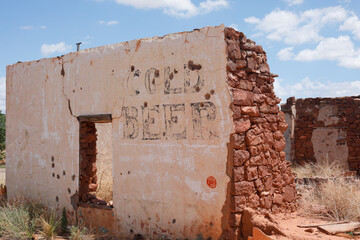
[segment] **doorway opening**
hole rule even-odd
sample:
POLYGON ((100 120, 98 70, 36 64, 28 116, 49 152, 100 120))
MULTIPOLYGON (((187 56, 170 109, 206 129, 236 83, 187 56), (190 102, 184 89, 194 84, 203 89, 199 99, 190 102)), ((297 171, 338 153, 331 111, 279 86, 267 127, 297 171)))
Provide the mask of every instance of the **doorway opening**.
POLYGON ((113 208, 113 172, 112 149, 112 119, 111 114, 103 114, 101 115, 88 115, 78 117, 80 127, 79 142, 80 140, 79 167, 79 205, 85 205, 100 208, 113 208))

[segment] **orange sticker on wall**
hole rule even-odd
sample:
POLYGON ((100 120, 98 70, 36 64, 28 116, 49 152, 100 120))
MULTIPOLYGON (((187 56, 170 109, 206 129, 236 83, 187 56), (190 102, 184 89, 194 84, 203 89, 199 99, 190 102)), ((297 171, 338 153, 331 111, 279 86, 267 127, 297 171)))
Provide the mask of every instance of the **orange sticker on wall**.
POLYGON ((207 185, 211 188, 215 188, 217 184, 217 182, 215 178, 216 177, 210 176, 207 178, 207 185))

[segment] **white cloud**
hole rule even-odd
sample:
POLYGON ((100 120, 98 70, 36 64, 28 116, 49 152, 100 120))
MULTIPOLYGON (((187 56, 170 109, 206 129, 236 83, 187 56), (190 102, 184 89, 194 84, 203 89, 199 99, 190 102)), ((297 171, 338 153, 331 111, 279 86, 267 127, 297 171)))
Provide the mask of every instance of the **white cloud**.
POLYGON ((34 26, 28 25, 24 26, 21 26, 20 29, 23 30, 30 30, 34 29, 34 26))
POLYGON ((0 77, 0 108, 1 112, 3 112, 4 113, 6 109, 6 78, 4 77, 0 77))
POLYGON ((325 25, 344 22, 347 17, 347 10, 340 6, 334 6, 336 7, 331 7, 307 10, 303 12, 296 12, 285 10, 276 9, 271 12, 261 19, 254 17, 245 18, 245 22, 256 25, 255 28, 261 32, 266 34, 268 39, 276 41, 283 41, 288 44, 300 44, 312 42, 319 42, 322 38, 319 33, 320 31, 325 25))
POLYGON ((26 25, 27 26, 22 26, 18 29, 23 30, 29 30, 40 29, 44 29, 42 30, 46 29, 46 26, 42 25, 38 26, 26 25))
POLYGON ((239 31, 238 27, 240 27, 236 24, 232 24, 230 25, 229 26, 229 27, 235 29, 237 31, 239 31))
POLYGON ((218 9, 228 6, 228 0, 207 0, 201 1, 197 6, 190 0, 114 0, 119 4, 128 5, 140 9, 162 9, 164 13, 170 15, 185 18, 187 18, 202 14, 205 14, 218 9))
POLYGON ((349 36, 340 36, 336 38, 326 38, 320 41, 320 42, 315 49, 305 49, 299 52, 294 58, 294 60, 303 61, 326 60, 330 60, 337 61, 339 65, 349 68, 360 68, 360 49, 355 49, 354 45, 349 36))
POLYGON ((360 22, 359 18, 355 15, 352 16, 346 19, 346 21, 340 26, 340 30, 345 31, 349 31, 353 33, 359 40, 360 38, 360 22))
POLYGON ((52 44, 43 44, 41 47, 41 54, 45 57, 46 57, 52 54, 57 53, 64 53, 68 52, 72 50, 73 46, 69 45, 64 42, 58 42, 60 43, 52 44))
POLYGON ((304 1, 302 0, 284 0, 289 6, 302 4, 304 1))
POLYGON ((286 84, 283 79, 278 79, 274 82, 275 92, 277 96, 281 97, 284 103, 288 97, 295 96, 296 98, 317 97, 333 97, 352 96, 356 96, 360 95, 360 81, 356 81, 350 82, 346 81, 342 82, 328 82, 324 83, 317 81, 312 81, 308 76, 299 82, 294 84, 286 84))
POLYGON ((293 49, 295 48, 291 47, 286 47, 288 48, 284 48, 280 50, 277 54, 277 56, 278 56, 280 60, 289 60, 293 58, 294 56, 293 49))
POLYGON ((118 24, 119 22, 115 20, 107 21, 102 20, 98 22, 100 25, 105 25, 109 26, 118 24))
POLYGON ((118 24, 118 21, 112 20, 113 21, 109 21, 105 24, 109 26, 111 25, 114 25, 118 24))

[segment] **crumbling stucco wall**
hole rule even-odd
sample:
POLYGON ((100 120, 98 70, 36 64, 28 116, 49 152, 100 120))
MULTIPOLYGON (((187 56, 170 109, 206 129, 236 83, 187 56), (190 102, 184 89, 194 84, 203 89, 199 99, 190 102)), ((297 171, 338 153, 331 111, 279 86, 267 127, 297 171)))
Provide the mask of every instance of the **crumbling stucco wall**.
POLYGON ((286 128, 284 117, 277 105, 280 101, 273 92, 274 75, 270 74, 265 52, 241 33, 219 26, 186 32, 110 45, 81 51, 54 58, 15 64, 7 67, 7 161, 7 180, 9 200, 19 197, 39 201, 57 209, 67 208, 69 219, 95 223, 126 238, 139 234, 153 238, 161 237, 174 239, 217 238, 231 239, 240 233, 241 211, 246 206, 267 209, 274 212, 293 210, 296 195, 294 181, 283 151, 285 145, 283 134, 286 128), (79 115, 112 114, 111 130, 113 167, 113 209, 78 208, 79 176, 80 152, 79 115))
POLYGON ((290 120, 292 115, 295 120, 295 126, 291 130, 294 138, 287 140, 287 144, 291 146, 292 152, 289 156, 288 160, 296 163, 329 161, 330 163, 335 161, 349 166, 350 170, 358 171, 360 164, 360 132, 358 127, 360 122, 360 97, 343 97, 339 98, 311 98, 301 99, 289 98, 286 104, 281 107, 290 120))

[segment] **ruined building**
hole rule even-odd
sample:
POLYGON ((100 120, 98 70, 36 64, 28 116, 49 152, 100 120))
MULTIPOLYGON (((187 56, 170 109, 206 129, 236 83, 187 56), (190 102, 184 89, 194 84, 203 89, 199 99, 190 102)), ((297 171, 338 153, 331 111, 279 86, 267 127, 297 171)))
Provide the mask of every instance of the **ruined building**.
POLYGON ((142 236, 154 239, 235 239, 241 237, 242 210, 245 206, 275 212, 294 210, 296 194, 294 179, 283 151, 285 146, 283 134, 287 127, 283 114, 277 105, 280 101, 273 92, 274 75, 270 73, 265 51, 241 33, 223 26, 218 26, 164 36, 131 41, 84 50, 53 58, 16 64, 7 67, 7 183, 9 200, 19 197, 41 202, 60 211, 65 207, 69 221, 88 224, 127 238, 142 236), (113 193, 111 202, 101 199, 95 194, 102 178, 97 171, 97 123, 111 124, 113 193))
POLYGON ((335 161, 348 165, 350 170, 357 171, 360 166, 360 132, 359 128, 360 120, 360 96, 354 97, 324 98, 317 98, 295 99, 294 97, 287 99, 287 103, 282 105, 281 110, 285 113, 286 121, 289 125, 288 129, 285 133, 286 143, 286 158, 291 162, 301 164, 305 162, 320 162, 327 161, 331 163, 335 161))

